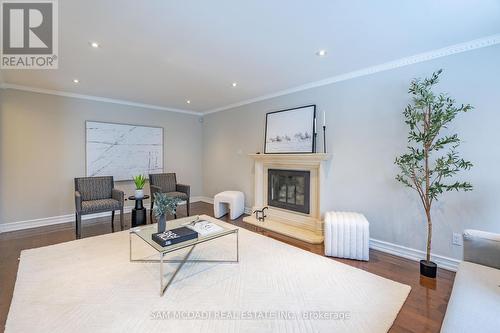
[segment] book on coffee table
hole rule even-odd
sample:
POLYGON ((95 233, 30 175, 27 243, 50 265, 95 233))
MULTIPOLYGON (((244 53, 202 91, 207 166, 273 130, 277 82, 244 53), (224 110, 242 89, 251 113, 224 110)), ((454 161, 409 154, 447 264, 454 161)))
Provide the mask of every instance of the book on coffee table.
POLYGON ((198 233, 202 237, 206 236, 223 231, 224 229, 220 226, 216 224, 206 220, 198 220, 186 225, 186 227, 198 233))
POLYGON ((198 238, 198 234, 197 232, 186 227, 178 227, 180 228, 171 229, 161 233, 156 233, 152 234, 152 239, 161 246, 163 247, 179 243, 198 238))

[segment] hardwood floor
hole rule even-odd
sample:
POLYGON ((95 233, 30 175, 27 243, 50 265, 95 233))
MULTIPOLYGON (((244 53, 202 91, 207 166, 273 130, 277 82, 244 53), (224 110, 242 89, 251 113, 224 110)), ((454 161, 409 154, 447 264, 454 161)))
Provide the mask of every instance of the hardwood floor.
MULTIPOLYGON (((370 262, 364 262, 342 259, 332 259, 358 268, 411 286, 412 289, 390 332, 439 332, 451 291, 455 273, 439 268, 437 280, 420 278, 418 263, 370 249, 370 262)), ((74 240, 74 224, 68 223, 58 225, 5 233, 0 235, 0 327, 4 328, 14 288, 18 265, 18 260, 21 250, 49 245, 74 240)), ((241 218, 232 222, 239 226, 320 255, 324 254, 322 245, 312 245, 253 226, 243 222, 241 218)), ((110 218, 100 218, 83 222, 83 237, 89 237, 111 232, 110 218)), ((202 214, 213 215, 213 206, 206 203, 198 202, 191 204, 191 215, 202 214)), ((126 214, 125 221, 126 228, 130 228, 130 214, 126 214)), ((184 216, 185 209, 180 207, 178 217, 184 216)), ((226 215, 222 220, 230 221, 226 215)), ((119 229, 118 218, 115 225, 119 229)))

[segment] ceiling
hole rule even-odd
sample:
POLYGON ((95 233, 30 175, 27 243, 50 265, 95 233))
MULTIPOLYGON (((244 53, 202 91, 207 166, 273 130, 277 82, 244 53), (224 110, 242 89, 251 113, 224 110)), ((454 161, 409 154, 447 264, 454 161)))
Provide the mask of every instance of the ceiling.
POLYGON ((203 112, 356 70, 376 65, 397 59, 494 34, 500 33, 500 1, 496 0, 418 0, 411 1, 389 0, 374 1, 290 0, 216 0, 208 1, 180 0, 176 1, 158 0, 143 1, 131 0, 59 0, 59 70, 1 70, 1 76, 6 83, 87 95, 97 96, 190 111, 203 112), (321 58, 315 54, 320 49, 327 50, 327 55, 321 58), (97 41, 101 45, 97 49, 90 47, 89 41, 97 41), (78 84, 72 83, 75 78, 79 80, 78 84))

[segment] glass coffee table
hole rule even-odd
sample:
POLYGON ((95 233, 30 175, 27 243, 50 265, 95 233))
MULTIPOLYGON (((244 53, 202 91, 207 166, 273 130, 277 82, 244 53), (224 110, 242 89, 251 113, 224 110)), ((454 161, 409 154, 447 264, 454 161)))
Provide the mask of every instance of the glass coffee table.
POLYGON ((202 221, 209 221, 221 228, 215 232, 205 235, 198 234, 198 238, 175 244, 163 247, 157 243, 152 238, 152 234, 157 233, 157 224, 153 224, 132 228, 131 227, 129 235, 130 247, 130 262, 135 262, 160 263, 160 297, 164 294, 166 290, 173 281, 176 275, 186 262, 195 262, 234 263, 239 263, 239 247, 238 228, 229 228, 216 219, 203 215, 201 216, 193 216, 167 221, 167 230, 173 229, 202 221), (202 259, 190 260, 189 257, 196 245, 226 236, 231 236, 232 234, 235 239, 235 259, 223 260, 225 259, 207 260, 202 259), (145 258, 141 258, 137 259, 133 257, 133 245, 137 240, 146 243, 159 253, 159 259, 151 259, 151 255, 145 258), (166 260, 164 257, 168 254, 186 248, 190 248, 188 252, 182 260, 166 260), (164 282, 164 263, 179 263, 177 268, 168 280, 164 282))

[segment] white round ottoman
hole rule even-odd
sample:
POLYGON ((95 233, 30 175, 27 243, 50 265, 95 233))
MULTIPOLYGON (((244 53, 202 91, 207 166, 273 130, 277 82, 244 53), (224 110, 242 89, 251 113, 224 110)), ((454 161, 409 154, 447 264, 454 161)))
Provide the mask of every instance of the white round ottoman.
POLYGON ((230 219, 232 220, 236 219, 244 213, 244 193, 239 191, 225 191, 219 193, 215 195, 214 200, 214 214, 215 218, 219 218, 224 215, 228 213, 228 207, 230 211, 230 219))

